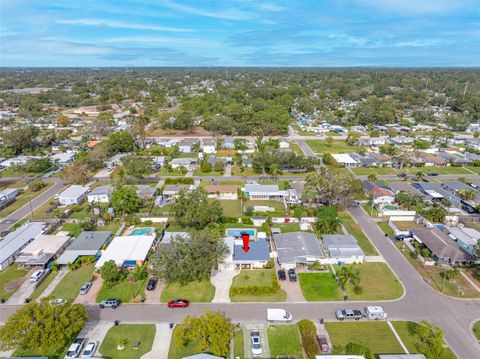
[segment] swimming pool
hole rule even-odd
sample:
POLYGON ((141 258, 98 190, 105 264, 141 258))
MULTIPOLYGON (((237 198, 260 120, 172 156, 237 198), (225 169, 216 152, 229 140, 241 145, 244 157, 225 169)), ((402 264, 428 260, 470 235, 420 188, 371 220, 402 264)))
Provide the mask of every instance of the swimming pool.
POLYGON ((152 229, 150 228, 144 228, 142 229, 136 229, 129 235, 134 235, 132 236, 139 235, 146 235, 151 233, 152 231, 152 229))
POLYGON ((242 234, 247 234, 251 237, 255 237, 256 235, 256 229, 240 228, 241 229, 227 229, 226 231, 226 235, 228 236, 237 237, 241 237, 242 234))

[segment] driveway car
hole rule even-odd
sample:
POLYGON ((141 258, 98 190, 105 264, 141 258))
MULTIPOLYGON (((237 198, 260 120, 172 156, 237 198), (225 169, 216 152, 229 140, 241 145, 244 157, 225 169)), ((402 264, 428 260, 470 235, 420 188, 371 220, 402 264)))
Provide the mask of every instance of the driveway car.
POLYGON ((45 272, 45 270, 36 270, 30 277, 30 281, 32 282, 36 282, 42 278, 45 272))
POLYGON ((82 295, 86 295, 90 289, 91 288, 91 284, 93 283, 89 282, 85 282, 80 289, 79 294, 82 295))
POLYGON ((77 358, 80 354, 80 353, 83 348, 85 341, 85 339, 81 338, 77 338, 70 346, 66 354, 65 359, 77 358))
POLYGON ((97 348, 97 342, 95 341, 89 341, 85 348, 84 352, 83 352, 81 357, 84 358, 90 358, 94 356, 96 348, 97 348))
POLYGON ((342 321, 346 319, 351 319, 360 320, 363 316, 362 312, 359 310, 354 309, 354 310, 347 309, 343 309, 336 312, 336 318, 341 321, 342 321))
POLYGON ((60 305, 68 303, 66 299, 59 298, 57 299, 53 299, 49 301, 50 304, 55 305, 60 305))
POLYGON ((327 338, 325 335, 317 335, 317 341, 319 345, 320 349, 322 353, 328 353, 330 350, 327 338))
POLYGON ((255 356, 259 356, 262 354, 262 350, 260 334, 259 332, 251 332, 251 340, 252 354, 255 356))
POLYGON ((294 269, 289 269, 288 272, 289 279, 291 282, 295 282, 297 281, 297 277, 296 273, 294 269))
POLYGON ((168 307, 171 308, 184 308, 189 306, 189 301, 184 299, 175 299, 177 300, 172 300, 168 302, 168 307))
POLYGON ((148 281, 146 289, 149 291, 151 291, 155 289, 157 283, 157 279, 154 277, 150 277, 150 279, 148 281))
POLYGON ((111 307, 109 308, 116 309, 120 304, 120 300, 117 298, 110 298, 100 302, 99 306, 101 309, 111 307))
POLYGON ((279 280, 286 280, 286 275, 285 270, 278 270, 278 272, 277 272, 279 280))

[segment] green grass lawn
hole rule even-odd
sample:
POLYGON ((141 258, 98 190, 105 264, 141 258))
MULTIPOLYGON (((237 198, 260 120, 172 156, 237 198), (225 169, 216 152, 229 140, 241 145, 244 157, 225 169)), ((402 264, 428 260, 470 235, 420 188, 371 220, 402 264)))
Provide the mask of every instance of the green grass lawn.
POLYGON ((92 274, 94 270, 94 264, 84 264, 78 269, 73 271, 69 271, 59 283, 52 293, 52 296, 56 298, 61 298, 69 300, 72 300, 76 298, 83 283, 90 281, 92 274))
POLYGON ((378 253, 373 245, 365 234, 361 228, 352 218, 349 213, 344 211, 345 212, 339 212, 338 215, 339 218, 349 233, 355 237, 359 246, 360 246, 364 253, 368 256, 374 256, 378 255, 378 253))
POLYGON ((51 182, 45 182, 47 185, 39 191, 35 192, 28 189, 16 197, 16 200, 5 208, 0 211, 1 216, 5 217, 9 215, 17 210, 26 204, 31 200, 37 197, 44 192, 50 188, 55 184, 51 182))
MULTIPOLYGON (((353 292, 353 287, 349 286, 346 291, 349 297, 349 300, 387 300, 399 298, 403 293, 403 288, 401 284, 390 269, 386 263, 379 262, 362 263, 353 266, 360 271, 360 285, 363 289, 362 293, 358 295, 353 292)), ((339 270, 338 266, 336 266, 336 270, 339 270)))
POLYGON ((88 203, 84 203, 81 208, 81 210, 76 212, 75 211, 68 217, 71 219, 77 219, 82 220, 88 217, 91 217, 93 214, 91 210, 87 210, 87 207, 88 203))
POLYGON ((348 153, 360 151, 361 147, 353 146, 349 146, 345 141, 341 140, 334 140, 331 146, 327 146, 324 140, 307 140, 305 141, 312 150, 316 153, 326 153, 324 152, 333 153, 348 153))
POLYGON ((184 286, 177 283, 167 285, 161 294, 160 301, 164 303, 174 299, 186 299, 192 302, 210 302, 213 300, 215 293, 215 288, 210 281, 203 281, 199 282, 191 282, 184 286))
POLYGON ((241 205, 241 200, 219 200, 220 204, 223 210, 223 214, 226 216, 231 217, 240 217, 242 216, 241 205))
MULTIPOLYGON (((274 269, 254 269, 252 270, 242 270, 233 280, 232 287, 249 286, 270 286, 272 282, 272 277, 274 274, 277 281, 274 269)), ((283 290, 279 290, 277 294, 273 295, 231 295, 230 298, 232 302, 280 302, 286 300, 286 294, 283 290)))
POLYGON ((15 263, 0 272, 0 298, 8 299, 16 290, 20 286, 22 279, 28 272, 28 270, 20 267, 15 263))
POLYGON ((108 332, 99 349, 99 351, 104 358, 119 359, 139 359, 145 354, 151 351, 155 335, 156 329, 154 324, 120 324, 120 325, 112 327, 108 332), (124 350, 117 350, 117 342, 123 339, 127 339, 124 350), (140 342, 139 348, 135 350, 133 348, 133 342, 140 342))
POLYGON ((30 296, 29 298, 32 300, 37 300, 44 291, 56 277, 58 273, 57 271, 50 271, 46 278, 42 281, 40 285, 36 288, 30 296))
POLYGON ((409 174, 415 174, 420 171, 425 175, 429 173, 448 174, 459 174, 457 175, 466 174, 472 174, 472 170, 467 167, 450 167, 452 166, 445 167, 429 166, 427 167, 414 167, 404 168, 402 171, 409 174))
POLYGON ((356 175, 365 175, 367 176, 371 174, 378 175, 393 175, 397 173, 396 169, 391 167, 360 167, 356 168, 351 168, 352 172, 356 175))
POLYGON ((175 330, 177 330, 177 328, 175 328, 172 337, 169 350, 168 359, 181 359, 185 357, 193 355, 198 354, 195 343, 191 342, 190 342, 186 345, 177 346, 174 339, 175 334, 175 330))
POLYGON ((480 321, 478 321, 474 324, 473 329, 473 333, 477 339, 478 340, 480 341, 480 321))
MULTIPOLYGON (((414 334, 410 333, 409 326, 414 326, 419 324, 414 322, 400 321, 393 321, 392 323, 394 327, 398 334, 410 353, 419 353, 416 347, 416 343, 417 339, 414 334)), ((456 357, 451 350, 447 346, 444 353, 440 359, 455 359, 456 357)))
POLYGON ((244 356, 244 336, 243 329, 241 328, 235 332, 234 335, 233 342, 234 340, 234 358, 238 358, 236 357, 243 358, 244 356))
POLYGON ((298 273, 301 288, 304 298, 308 301, 339 301, 343 300, 343 295, 333 275, 329 272, 323 273, 298 273))
POLYGON ((97 303, 103 300, 110 298, 118 298, 123 303, 127 303, 132 301, 135 297, 140 296, 145 296, 145 290, 147 279, 146 279, 134 282, 125 281, 114 287, 106 289, 104 285, 97 295, 96 300, 97 303))
POLYGON ((475 173, 480 174, 480 167, 468 166, 467 169, 475 173))
POLYGON ((404 353, 403 349, 388 325, 386 321, 364 321, 362 322, 326 322, 325 327, 334 346, 344 346, 350 342, 357 343, 369 348, 375 355, 382 354, 393 354, 404 353))
POLYGON ((301 344, 297 326, 295 325, 278 325, 274 326, 269 326, 268 331, 268 339, 271 357, 284 356, 289 356, 292 358, 299 359, 303 358, 302 346, 301 344))
POLYGON ((72 237, 76 237, 81 233, 80 224, 78 223, 66 223, 62 225, 61 230, 62 231, 68 231, 72 237))
POLYGON ((282 233, 295 232, 300 231, 300 228, 298 223, 285 223, 283 224, 274 224, 273 223, 272 228, 278 228, 280 229, 282 233))
POLYGON ((377 222, 377 224, 383 232, 387 234, 390 238, 394 237, 394 231, 387 222, 384 222, 380 221, 382 222, 377 222))
POLYGON ((284 202, 272 200, 246 200, 244 204, 244 209, 248 206, 252 206, 252 210, 255 206, 266 206, 271 207, 275 209, 275 211, 284 213, 285 211, 285 207, 283 203, 284 202))

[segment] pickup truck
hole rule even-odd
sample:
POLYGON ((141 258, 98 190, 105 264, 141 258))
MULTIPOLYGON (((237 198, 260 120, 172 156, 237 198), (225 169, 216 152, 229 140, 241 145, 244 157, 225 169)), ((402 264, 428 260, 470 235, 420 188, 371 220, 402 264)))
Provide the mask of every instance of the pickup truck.
POLYGON ((83 338, 77 338, 70 346, 66 354, 65 359, 68 359, 77 358, 80 354, 83 348, 85 343, 85 339, 83 338))
POLYGON ((351 319, 360 320, 363 316, 362 312, 359 310, 358 310, 343 309, 336 312, 336 318, 341 321, 342 321, 345 319, 351 319))

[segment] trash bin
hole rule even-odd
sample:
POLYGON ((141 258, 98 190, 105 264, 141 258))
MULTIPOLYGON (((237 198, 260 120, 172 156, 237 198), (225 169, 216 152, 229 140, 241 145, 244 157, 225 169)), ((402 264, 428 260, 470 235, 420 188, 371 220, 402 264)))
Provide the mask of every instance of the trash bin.
POLYGON ((319 319, 320 324, 323 324, 324 323, 324 319, 322 318, 319 319))
POLYGON ((348 299, 348 295, 344 295, 344 301, 347 301, 348 299))
POLYGON ((169 323, 169 328, 172 329, 173 329, 174 325, 174 323, 169 323))
POLYGON ((114 323, 115 326, 118 326, 119 324, 119 320, 115 320, 114 323))
POLYGON ((0 298, 0 303, 3 303, 1 304, 5 303, 5 299, 4 298, 0 298))
POLYGON ((26 298, 25 301, 25 303, 29 303, 30 302, 30 298, 26 298))

